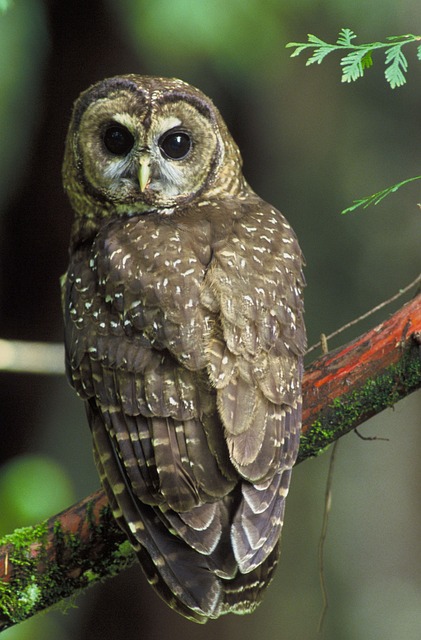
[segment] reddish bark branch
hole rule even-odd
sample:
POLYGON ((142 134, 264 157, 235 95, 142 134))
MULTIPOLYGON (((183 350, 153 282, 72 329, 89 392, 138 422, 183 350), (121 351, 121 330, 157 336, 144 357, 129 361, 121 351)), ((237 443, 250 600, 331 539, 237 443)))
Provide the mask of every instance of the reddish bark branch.
MULTIPOLYGON (((304 388, 303 436, 300 451, 300 461, 319 452, 331 442, 421 386, 421 296, 420 294, 388 320, 352 342, 316 360, 305 373, 304 388)), ((132 556, 122 553, 120 546, 124 538, 112 519, 104 493, 98 491, 62 513, 53 517, 42 527, 29 528, 25 535, 15 532, 0 548, 0 631, 28 617, 103 577, 112 575, 132 562, 132 556)))
POLYGON ((321 449, 381 411, 389 407, 421 386, 421 293, 387 320, 360 337, 314 361, 305 372, 303 388, 303 437, 299 460, 318 454, 321 449))
POLYGON ((304 391, 303 431, 308 430, 320 411, 332 400, 363 386, 366 381, 379 375, 387 368, 399 362, 404 354, 406 349, 420 344, 421 328, 421 294, 405 305, 389 319, 345 346, 337 349, 316 360, 305 372, 304 391))

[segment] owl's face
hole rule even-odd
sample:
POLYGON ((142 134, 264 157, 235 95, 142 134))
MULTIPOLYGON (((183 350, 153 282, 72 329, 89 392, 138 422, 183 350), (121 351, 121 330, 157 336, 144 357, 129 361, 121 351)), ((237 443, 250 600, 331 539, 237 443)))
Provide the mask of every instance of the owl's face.
POLYGON ((76 102, 67 141, 64 171, 65 185, 76 212, 89 218, 111 212, 126 214, 167 209, 191 200, 205 190, 209 193, 214 189, 229 188, 240 173, 241 159, 237 148, 229 134, 219 113, 208 98, 199 91, 181 81, 131 75, 105 80, 85 91, 76 102))

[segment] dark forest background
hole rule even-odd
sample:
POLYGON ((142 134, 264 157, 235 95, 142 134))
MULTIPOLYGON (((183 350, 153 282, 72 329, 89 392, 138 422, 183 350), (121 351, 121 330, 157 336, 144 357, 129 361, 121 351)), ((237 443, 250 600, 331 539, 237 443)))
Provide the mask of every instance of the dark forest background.
MULTIPOLYGON (((66 269, 68 239, 72 215, 61 186, 61 168, 64 140, 73 101, 90 84, 104 77, 130 72, 179 77, 201 88, 218 105, 243 153, 245 175, 255 190, 286 215, 298 234, 307 260, 306 317, 310 344, 396 292, 416 276, 420 261, 420 189, 417 181, 372 209, 341 217, 340 212, 354 200, 420 173, 421 105, 421 66, 413 48, 407 50, 410 65, 407 86, 391 91, 384 79, 383 53, 375 55, 373 68, 354 85, 341 85, 339 59, 332 54, 321 66, 306 67, 304 58, 290 59, 285 43, 306 40, 309 32, 333 43, 341 27, 351 27, 362 43, 404 33, 421 33, 420 0, 283 0, 190 0, 49 0, 17 0, 0 18, 0 337, 57 342, 63 339, 58 278, 66 269)), ((421 625, 421 591, 420 434, 421 396, 418 392, 361 428, 362 433, 390 438, 386 441, 364 442, 351 433, 339 443, 332 509, 327 541, 325 570, 330 599, 325 638, 347 640, 358 638, 419 640, 421 625)), ((317 557, 329 453, 296 468, 286 514, 281 561, 276 578, 259 610, 248 618, 231 616, 201 627, 180 618, 157 599, 137 567, 79 597, 66 612, 49 612, 4 633, 4 640, 220 639, 315 639, 321 604, 317 557)), ((42 520, 95 490, 99 484, 91 456, 90 437, 82 405, 62 378, 4 373, 0 373, 0 534, 42 520)), ((392 307, 340 337, 342 343, 383 319, 392 307)))

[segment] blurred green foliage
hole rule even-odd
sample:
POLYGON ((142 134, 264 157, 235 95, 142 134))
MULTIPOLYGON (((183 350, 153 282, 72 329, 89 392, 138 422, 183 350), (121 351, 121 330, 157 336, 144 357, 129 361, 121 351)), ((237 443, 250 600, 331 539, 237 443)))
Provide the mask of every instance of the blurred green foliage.
POLYGON ((12 3, 12 0, 0 0, 0 14, 3 13, 9 9, 12 3))
POLYGON ((261 0, 214 0, 210 2, 193 2, 189 0, 155 0, 151 2, 140 2, 136 0, 124 0, 120 3, 113 3, 119 12, 135 47, 140 49, 142 53, 147 52, 148 58, 165 66, 169 60, 174 65, 184 65, 193 66, 195 60, 206 59, 219 70, 229 75, 242 74, 249 74, 257 71, 282 43, 283 31, 282 13, 279 0, 265 0, 263 9, 261 0))
POLYGON ((75 640, 72 636, 65 631, 58 621, 57 622, 50 616, 37 616, 29 620, 2 632, 2 640, 75 640))
POLYGON ((75 496, 71 481, 65 469, 59 464, 45 455, 25 454, 11 459, 0 468, 0 503, 1 507, 0 524, 0 536, 9 533, 17 528, 36 524, 56 513, 60 512, 75 501, 75 496))
MULTIPOLYGON (((42 2, 37 0, 22 0, 11 5, 0 18, 0 121, 2 127, 0 163, 0 215, 5 202, 19 185, 22 172, 31 160, 25 152, 34 133, 34 127, 39 117, 39 96, 42 86, 42 74, 48 50, 48 34, 45 11, 42 2)), ((10 3, 3 2, 3 8, 10 3)))

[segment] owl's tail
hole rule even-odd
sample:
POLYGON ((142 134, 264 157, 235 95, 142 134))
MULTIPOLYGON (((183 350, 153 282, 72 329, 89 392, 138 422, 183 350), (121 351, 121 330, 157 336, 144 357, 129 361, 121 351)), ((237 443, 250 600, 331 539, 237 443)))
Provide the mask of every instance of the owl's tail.
POLYGON ((232 580, 221 580, 224 594, 224 598, 219 615, 229 613, 240 614, 250 613, 254 611, 260 603, 267 588, 273 579, 274 571, 278 563, 280 552, 280 545, 278 541, 271 553, 263 563, 251 572, 244 574, 238 573, 236 577, 232 580))

